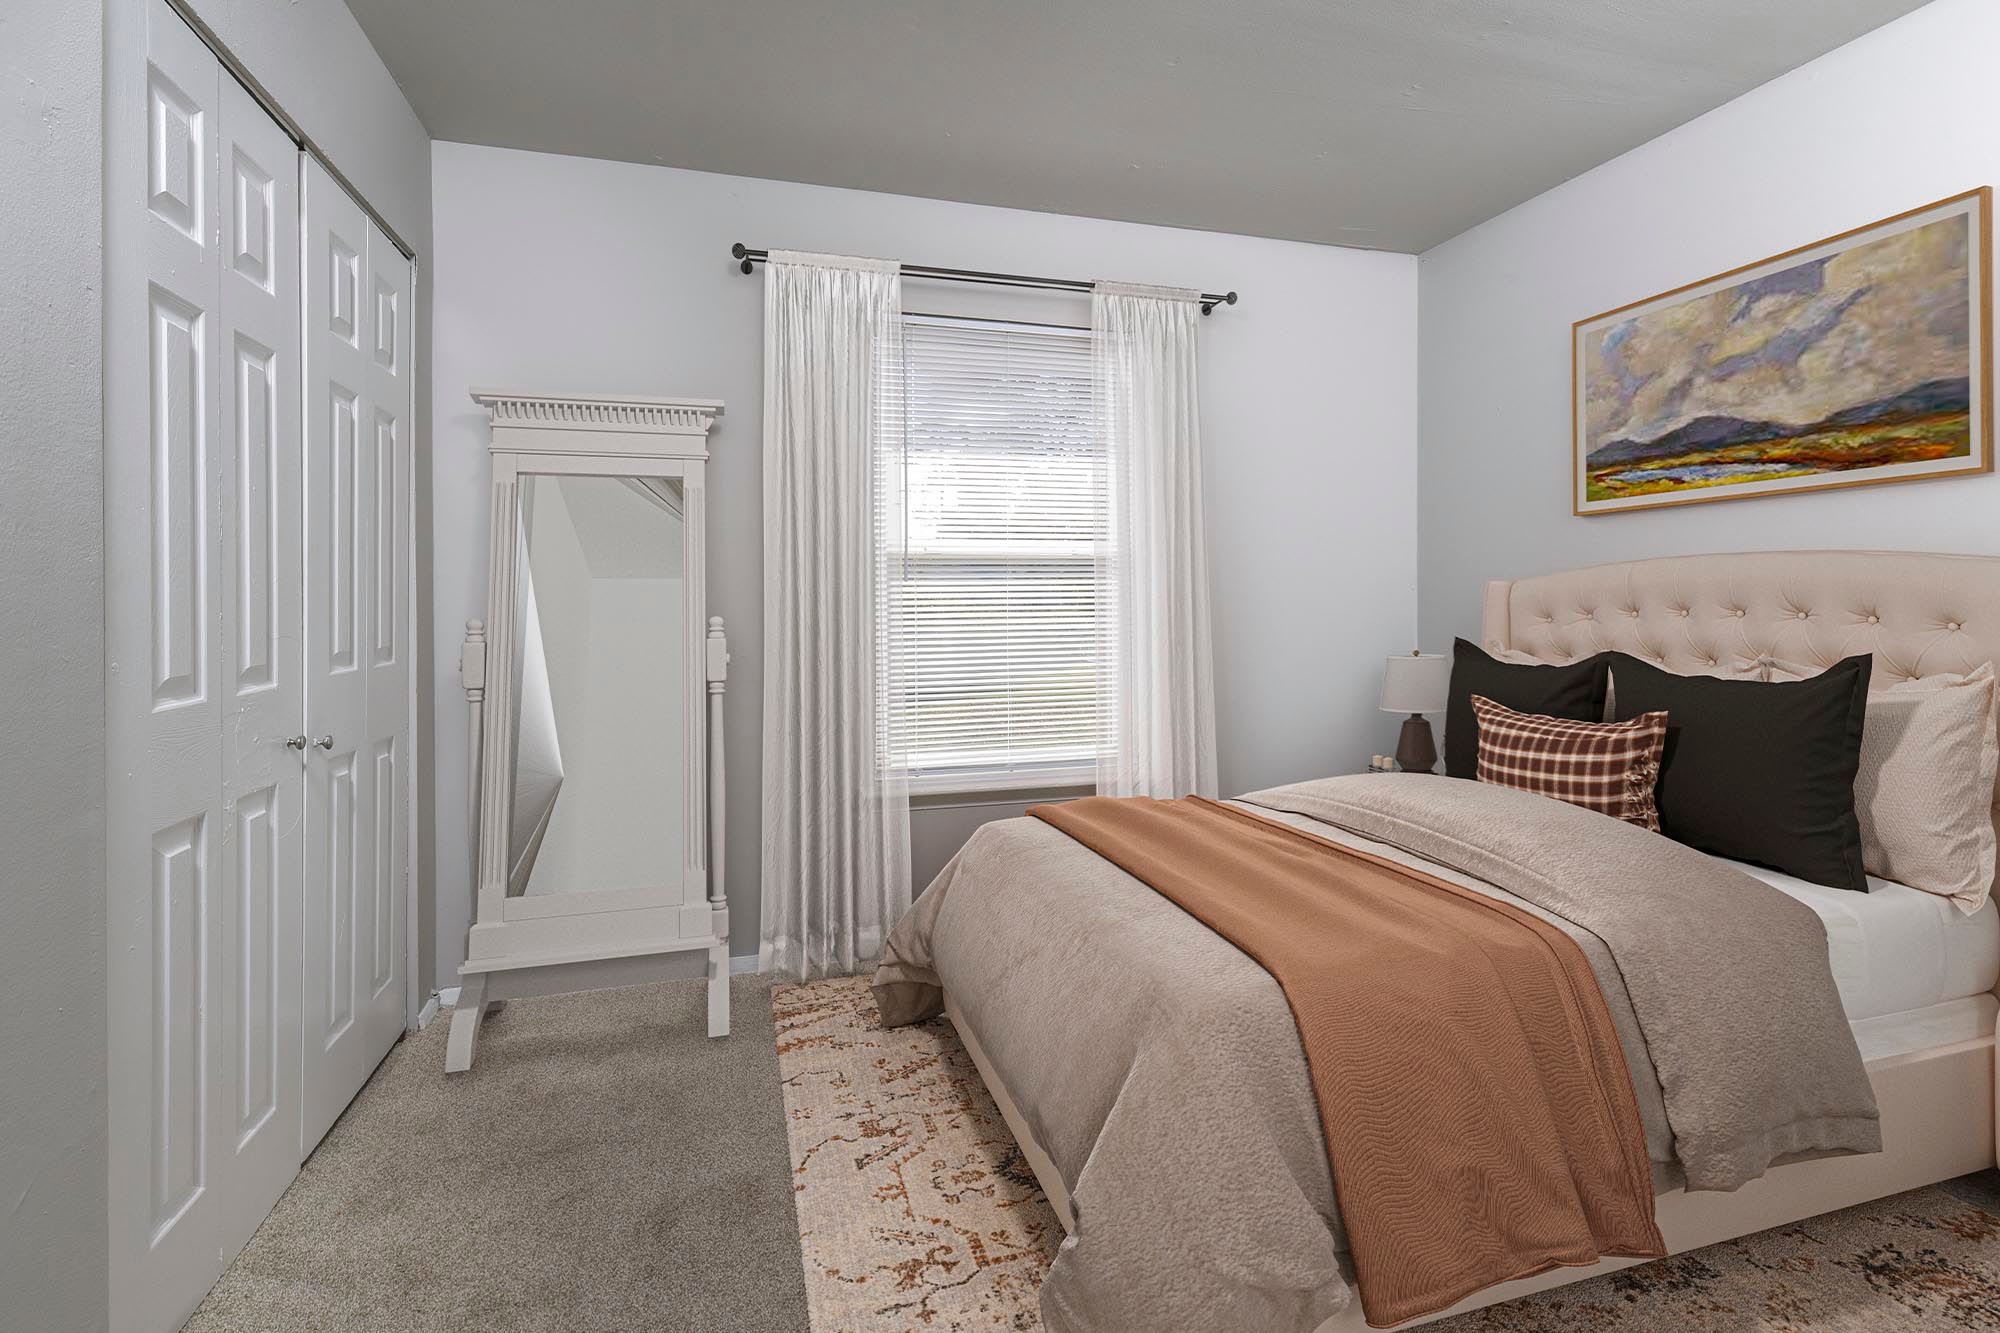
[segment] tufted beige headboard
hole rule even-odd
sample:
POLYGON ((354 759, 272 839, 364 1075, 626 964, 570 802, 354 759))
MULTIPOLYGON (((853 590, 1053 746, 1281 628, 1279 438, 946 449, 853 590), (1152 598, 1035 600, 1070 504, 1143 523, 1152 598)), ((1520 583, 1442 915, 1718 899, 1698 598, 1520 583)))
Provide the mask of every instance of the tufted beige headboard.
POLYGON ((1686 674, 1754 665, 1762 658, 1819 669, 1856 653, 1873 652, 1878 686, 1945 671, 1961 672, 2000 657, 2000 557, 1836 550, 1696 555, 1606 564, 1486 586, 1482 640, 1490 651, 1513 649, 1552 661, 1566 661, 1611 647, 1686 674))

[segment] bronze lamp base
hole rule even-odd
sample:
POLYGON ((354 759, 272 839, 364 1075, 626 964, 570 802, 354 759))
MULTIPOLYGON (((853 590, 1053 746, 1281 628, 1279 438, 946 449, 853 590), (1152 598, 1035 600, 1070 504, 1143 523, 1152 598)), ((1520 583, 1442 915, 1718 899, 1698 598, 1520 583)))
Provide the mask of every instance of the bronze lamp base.
POLYGON ((1402 723, 1395 758, 1403 772, 1433 773, 1437 755, 1431 728, 1426 718, 1419 714, 1412 714, 1402 723))

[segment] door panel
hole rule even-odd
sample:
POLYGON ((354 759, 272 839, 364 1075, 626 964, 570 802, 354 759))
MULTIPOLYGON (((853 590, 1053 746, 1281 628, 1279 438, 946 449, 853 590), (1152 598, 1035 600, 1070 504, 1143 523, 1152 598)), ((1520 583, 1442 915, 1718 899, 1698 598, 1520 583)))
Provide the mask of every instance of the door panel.
POLYGON ((107 395, 106 530, 108 817, 110 1216, 115 1320, 123 1327, 170 1327, 148 1307, 156 1302, 184 1317, 217 1274, 225 1181, 209 1108, 232 1101, 217 1039, 226 957, 221 949, 222 697, 217 678, 221 559, 217 498, 224 483, 218 439, 221 275, 213 207, 217 186, 220 68, 193 34, 163 9, 151 15, 146 64, 122 73, 138 88, 120 128, 138 142, 136 169, 107 200, 121 273, 107 312, 107 355, 126 392, 107 395), (153 1302, 123 1299, 136 1286, 152 1287, 153 1302))
MULTIPOLYGON (((236 1046, 238 1095, 234 1128, 239 1144, 248 1145, 288 1108, 295 1109, 296 1015, 286 1024, 284 995, 296 991, 280 985, 294 938, 284 922, 297 915, 286 907, 286 879, 296 875, 297 861, 283 856, 280 849, 287 836, 279 829, 284 804, 277 784, 239 796, 235 809, 233 866, 236 886, 239 1038, 236 1046)), ((289 1179, 289 1164, 280 1172, 289 1179)))
POLYGON ((177 1328, 275 1202, 298 1166, 297 904, 300 872, 301 759, 283 744, 302 716, 298 575, 297 276, 282 240, 296 234, 296 148, 164 3, 143 10, 146 57, 114 55, 108 65, 107 322, 106 474, 110 1173, 112 1325, 119 1330, 177 1328))
POLYGON ((299 967, 304 838, 304 769, 301 755, 285 743, 300 731, 304 712, 301 463, 297 148, 239 84, 225 75, 221 81, 220 175, 221 311, 231 356, 223 378, 218 436, 225 450, 220 516, 225 606, 219 639, 224 687, 223 833, 228 915, 222 939, 233 974, 221 1011, 220 1039, 235 1097, 216 1108, 224 1152, 233 1155, 237 1180, 227 1199, 230 1233, 247 1239, 297 1171, 301 1062, 299 967))
POLYGON ((375 861, 372 876, 374 899, 366 960, 369 1022, 390 1041, 403 1030, 405 1017, 409 862, 409 766, 412 688, 410 636, 412 449, 412 378, 408 352, 412 338, 412 267, 377 228, 369 227, 367 389, 371 423, 371 528, 373 534, 369 626, 364 654, 367 698, 367 729, 375 861))
MULTIPOLYGON (((208 658, 212 647, 207 630, 213 532, 204 498, 210 488, 211 414, 214 404, 209 292, 200 292, 201 304, 158 284, 149 292, 150 452, 152 523, 157 557, 150 572, 154 703, 163 709, 190 705, 196 713, 213 702, 208 696, 208 658)), ((197 292, 212 271, 204 251, 191 266, 197 292)))
POLYGON ((305 861, 305 1107, 301 1145, 310 1152, 404 1029, 404 917, 407 901, 407 775, 403 772, 408 720, 407 586, 409 381, 402 365, 408 330, 409 266, 316 161, 305 169, 306 526, 305 633, 309 732, 332 740, 308 764, 309 820, 305 861))
POLYGON ((207 1216, 195 1218, 187 1229, 178 1226, 207 1189, 205 1111, 211 1088, 203 1052, 211 975, 207 967, 210 873, 207 812, 202 811, 153 835, 151 891, 153 998, 151 1210, 148 1218, 156 1251, 164 1242, 200 1229, 207 1216))

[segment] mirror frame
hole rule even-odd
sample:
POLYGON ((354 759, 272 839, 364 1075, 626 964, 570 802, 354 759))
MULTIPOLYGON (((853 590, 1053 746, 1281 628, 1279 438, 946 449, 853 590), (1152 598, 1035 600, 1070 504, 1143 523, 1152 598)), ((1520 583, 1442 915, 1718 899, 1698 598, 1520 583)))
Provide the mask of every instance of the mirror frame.
POLYGON ((477 775, 476 908, 463 975, 699 949, 720 960, 726 1007, 728 916, 719 866, 711 866, 710 842, 720 848, 720 766, 709 750, 709 711, 719 709, 723 665, 720 624, 707 618, 705 587, 705 472, 708 430, 724 408, 715 400, 539 396, 475 390, 472 398, 487 408, 491 425, 491 516, 485 653, 477 775), (514 797, 515 728, 491 723, 513 717, 516 672, 521 479, 530 475, 662 478, 682 483, 684 555, 684 860, 681 890, 620 889, 509 898, 506 892, 514 797))

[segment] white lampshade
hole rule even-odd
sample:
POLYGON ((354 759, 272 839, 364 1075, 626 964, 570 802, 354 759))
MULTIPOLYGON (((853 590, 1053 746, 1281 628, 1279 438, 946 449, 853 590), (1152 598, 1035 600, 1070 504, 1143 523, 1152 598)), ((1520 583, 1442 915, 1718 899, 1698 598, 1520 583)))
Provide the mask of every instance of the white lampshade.
POLYGON ((1447 655, 1415 653, 1388 657, 1379 704, 1381 711, 1406 714, 1434 713, 1444 710, 1448 697, 1451 661, 1447 655))

